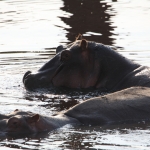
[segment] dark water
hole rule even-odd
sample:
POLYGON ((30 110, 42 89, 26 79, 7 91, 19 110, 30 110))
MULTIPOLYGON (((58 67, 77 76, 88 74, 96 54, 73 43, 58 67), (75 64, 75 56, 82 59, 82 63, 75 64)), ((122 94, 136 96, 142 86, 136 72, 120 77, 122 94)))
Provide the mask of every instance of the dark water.
MULTIPOLYGON (((83 34, 84 38, 117 47, 118 52, 127 57, 143 65, 150 66, 150 13, 150 0, 124 0, 120 1, 114 0, 105 0, 101 1, 97 0, 77 0, 73 1, 69 0, 46 0, 48 1, 36 0, 29 1, 21 0, 8 0, 10 1, 2 0, 0 2, 0 113, 9 113, 17 108, 27 111, 27 110, 46 115, 50 115, 66 109, 88 98, 100 95, 97 91, 88 93, 76 92, 72 92, 44 91, 30 92, 25 90, 22 83, 22 75, 28 70, 35 71, 47 61, 55 54, 55 48, 60 44, 64 44, 72 42, 79 33, 83 34)), ((0 133, 0 149, 8 148, 25 149, 87 149, 132 150, 130 149, 137 150, 141 149, 146 150, 150 148, 149 125, 150 124, 140 123, 128 126, 120 126, 102 127, 98 126, 94 127, 82 127, 73 127, 69 125, 63 127, 57 130, 47 133, 24 136, 19 135, 15 136, 6 136, 0 133)))

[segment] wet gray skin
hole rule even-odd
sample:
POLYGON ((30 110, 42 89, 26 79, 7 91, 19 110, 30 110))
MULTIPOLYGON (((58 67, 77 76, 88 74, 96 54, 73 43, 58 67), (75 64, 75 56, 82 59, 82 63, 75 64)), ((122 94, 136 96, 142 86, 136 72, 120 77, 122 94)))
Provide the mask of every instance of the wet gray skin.
POLYGON ((65 112, 61 112, 57 115, 53 116, 43 116, 39 114, 35 114, 30 112, 25 112, 17 110, 10 114, 6 115, 1 115, 0 122, 0 131, 11 133, 28 133, 47 132, 63 126, 67 124, 71 124, 96 125, 107 125, 131 123, 137 123, 141 121, 150 122, 150 88, 140 87, 135 87, 113 93, 108 95, 90 99, 76 105, 65 112))
POLYGON ((52 86, 57 87, 66 87, 72 89, 82 89, 93 88, 98 89, 103 92, 104 91, 109 92, 116 91, 127 88, 133 86, 145 86, 150 87, 150 71, 149 67, 139 66, 141 65, 137 64, 122 56, 108 46, 98 43, 87 41, 83 39, 82 40, 78 40, 71 44, 66 46, 67 47, 61 46, 57 47, 55 56, 38 70, 38 72, 32 75, 32 71, 27 71, 23 78, 23 82, 26 89, 33 89, 41 87, 48 87, 52 86))

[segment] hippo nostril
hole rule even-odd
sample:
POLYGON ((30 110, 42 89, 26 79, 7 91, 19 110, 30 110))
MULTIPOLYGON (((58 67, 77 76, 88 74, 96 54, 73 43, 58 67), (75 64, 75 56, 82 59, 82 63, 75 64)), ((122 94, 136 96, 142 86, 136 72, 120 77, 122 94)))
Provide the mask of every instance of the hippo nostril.
POLYGON ((32 90, 32 89, 36 83, 37 82, 36 79, 35 80, 32 74, 29 74, 24 78, 23 83, 26 89, 31 90, 32 90))
POLYGON ((24 84, 24 80, 31 74, 31 71, 28 71, 24 74, 23 78, 23 82, 24 84))

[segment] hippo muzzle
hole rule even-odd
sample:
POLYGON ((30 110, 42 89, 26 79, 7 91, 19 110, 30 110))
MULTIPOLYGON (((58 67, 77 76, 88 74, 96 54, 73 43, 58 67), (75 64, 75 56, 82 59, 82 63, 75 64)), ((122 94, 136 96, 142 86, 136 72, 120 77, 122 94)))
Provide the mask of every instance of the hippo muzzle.
POLYGON ((23 80, 23 82, 26 88, 27 89, 31 90, 35 88, 45 87, 49 85, 50 85, 50 83, 47 79, 46 76, 42 75, 42 73, 32 74, 32 72, 31 71, 27 71, 24 75, 23 80))
POLYGON ((43 70, 39 70, 36 74, 32 74, 32 72, 31 71, 27 71, 24 75, 23 77, 23 81, 25 88, 31 90, 37 88, 41 88, 50 87, 54 86, 53 80, 62 69, 63 68, 63 64, 62 63, 58 65, 58 66, 50 68, 43 70))

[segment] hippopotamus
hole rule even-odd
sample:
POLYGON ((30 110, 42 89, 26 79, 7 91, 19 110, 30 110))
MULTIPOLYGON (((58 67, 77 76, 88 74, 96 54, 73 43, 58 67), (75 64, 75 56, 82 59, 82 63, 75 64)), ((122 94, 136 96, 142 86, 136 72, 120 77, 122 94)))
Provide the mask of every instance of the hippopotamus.
POLYGON ((134 86, 141 86, 150 87, 150 71, 149 67, 142 66, 126 58, 114 50, 109 46, 94 42, 83 39, 79 40, 77 39, 72 43, 66 46, 59 45, 56 49, 56 55, 45 64, 34 74, 30 71, 26 72, 23 78, 23 82, 26 89, 31 90, 37 88, 54 86, 52 87, 65 87, 71 89, 98 89, 102 92, 113 92, 117 91, 134 86))
POLYGON ((0 131, 11 133, 32 133, 39 132, 50 131, 68 124, 76 125, 80 124, 85 125, 98 125, 103 126, 107 125, 122 124, 139 123, 141 121, 150 122, 150 88, 144 87, 133 87, 113 93, 98 97, 89 99, 83 102, 76 105, 68 110, 61 112, 56 115, 50 116, 44 116, 30 112, 27 112, 16 110, 12 113, 7 115, 0 115, 0 131))
POLYGON ((75 119, 68 116, 65 116, 64 118, 63 114, 57 115, 57 117, 53 116, 49 117, 43 116, 39 114, 36 114, 32 112, 28 111, 23 111, 16 109, 15 111, 10 113, 11 114, 4 115, 0 114, 0 130, 1 132, 10 133, 35 133, 45 131, 52 130, 56 128, 58 128, 66 124, 71 123, 76 123, 79 122, 75 119))

